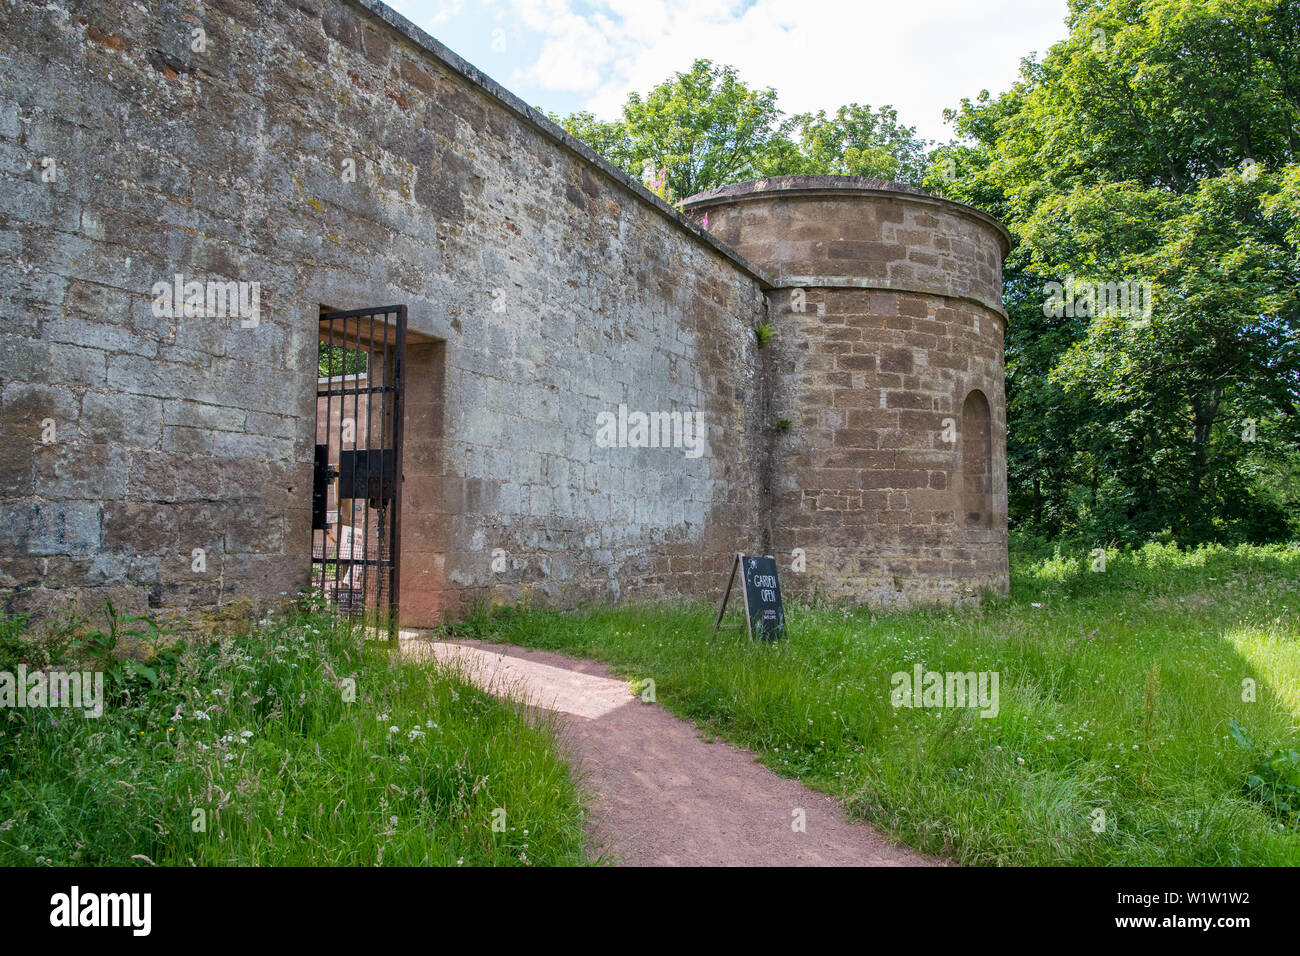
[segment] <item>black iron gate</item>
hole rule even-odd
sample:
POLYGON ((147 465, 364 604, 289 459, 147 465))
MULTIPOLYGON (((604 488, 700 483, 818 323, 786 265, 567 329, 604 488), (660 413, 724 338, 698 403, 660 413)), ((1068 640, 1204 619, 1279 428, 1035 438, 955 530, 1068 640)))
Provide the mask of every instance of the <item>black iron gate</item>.
POLYGON ((406 305, 396 305, 372 309, 324 312, 320 316, 320 364, 317 394, 317 424, 312 509, 312 583, 335 609, 349 613, 372 612, 392 625, 398 620, 405 346, 407 319, 406 305))

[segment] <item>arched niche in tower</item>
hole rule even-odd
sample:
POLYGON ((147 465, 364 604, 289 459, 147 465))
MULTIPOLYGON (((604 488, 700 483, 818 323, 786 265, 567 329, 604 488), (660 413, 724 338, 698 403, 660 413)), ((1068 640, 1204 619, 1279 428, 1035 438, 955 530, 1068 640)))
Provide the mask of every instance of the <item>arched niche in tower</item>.
POLYGON ((962 481, 961 486, 963 520, 966 528, 992 528, 992 446, 990 405, 985 395, 980 390, 972 390, 963 403, 962 422, 962 481))

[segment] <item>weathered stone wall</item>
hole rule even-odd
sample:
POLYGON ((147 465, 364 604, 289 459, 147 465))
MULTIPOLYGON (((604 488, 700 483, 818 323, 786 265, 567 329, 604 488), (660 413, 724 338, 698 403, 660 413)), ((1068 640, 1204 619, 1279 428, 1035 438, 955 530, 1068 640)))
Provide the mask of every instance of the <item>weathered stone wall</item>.
POLYGON ((412 355, 404 507, 423 624, 496 588, 509 599, 527 584, 556 600, 625 594, 700 593, 720 580, 731 550, 753 537, 757 513, 756 348, 751 329, 765 311, 762 280, 739 259, 384 7, 350 0, 16 3, 0 5, 0 239, 8 265, 0 293, 0 586, 9 612, 42 610, 79 592, 92 602, 109 595, 127 611, 270 602, 307 584, 318 311, 407 304, 412 355), (691 459, 678 449, 596 447, 596 416, 624 404, 634 411, 701 411, 708 426, 705 454, 691 459), (260 319, 155 316, 152 287, 179 274, 187 279, 259 282, 260 319), (491 571, 494 548, 507 552, 506 572, 491 571), (205 570, 193 570, 193 549, 205 550, 205 570))
POLYGON ((871 603, 945 602, 1007 585, 1000 266, 1006 235, 981 213, 895 187, 839 178, 739 185, 688 204, 707 229, 674 211, 375 0, 148 2, 0 4, 0 244, 10 265, 0 289, 0 594, 6 612, 45 612, 79 596, 87 607, 107 596, 127 612, 234 614, 289 596, 308 583, 319 312, 404 304, 409 308, 400 599, 406 624, 431 624, 481 598, 554 600, 717 594, 736 548, 805 549, 809 568, 786 586, 871 603), (703 449, 606 446, 598 440, 599 414, 700 414, 706 424, 703 449), (258 316, 158 315, 154 284, 180 281, 257 283, 258 316), (778 336, 761 350, 751 329, 770 319, 778 336))
POLYGON ((1001 263, 1009 242, 1002 228, 980 212, 890 183, 846 177, 800 176, 741 184, 687 200, 690 215, 709 219, 709 231, 775 277, 770 306, 775 335, 768 346, 768 426, 773 442, 768 533, 777 552, 805 551, 807 572, 786 576, 787 589, 885 605, 949 603, 1007 589, 1005 418, 1002 341, 1006 319, 1001 304, 1001 263), (771 427, 783 418, 790 423, 786 433, 771 427), (979 419, 980 396, 988 401, 982 424, 979 419))

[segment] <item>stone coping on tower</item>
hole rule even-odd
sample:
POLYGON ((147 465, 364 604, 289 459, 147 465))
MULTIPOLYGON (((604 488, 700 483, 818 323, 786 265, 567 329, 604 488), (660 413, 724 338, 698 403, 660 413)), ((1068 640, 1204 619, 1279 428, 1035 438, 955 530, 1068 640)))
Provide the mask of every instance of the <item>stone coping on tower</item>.
MULTIPOLYGON (((688 197, 680 203, 683 211, 699 220, 710 208, 734 206, 746 202, 791 198, 806 199, 852 199, 896 201, 926 207, 962 218, 987 230, 998 239, 1003 259, 1009 253, 1012 243, 1008 230, 992 216, 971 206, 936 196, 916 187, 878 178, 818 174, 772 177, 731 184, 688 197)), ((939 290, 926 283, 886 277, 867 278, 850 274, 808 274, 802 271, 792 272, 773 262, 759 262, 758 267, 768 271, 774 289, 809 288, 869 289, 876 291, 922 294, 938 294, 981 306, 996 315, 1006 328, 1008 315, 1001 301, 967 291, 951 289, 939 290)))
POLYGON ((798 174, 763 178, 729 184, 688 197, 683 202, 688 205, 719 197, 734 197, 762 192, 786 192, 802 190, 846 190, 904 192, 915 195, 930 197, 929 193, 916 187, 874 177, 830 174, 798 174))
POLYGON ((773 177, 731 184, 690 196, 680 202, 683 210, 694 210, 753 199, 769 199, 775 196, 829 196, 857 194, 896 199, 934 206, 976 220, 993 229, 1002 241, 1004 257, 1010 252, 1012 241, 1009 231, 994 217, 972 206, 936 196, 916 187, 872 177, 811 174, 773 177))

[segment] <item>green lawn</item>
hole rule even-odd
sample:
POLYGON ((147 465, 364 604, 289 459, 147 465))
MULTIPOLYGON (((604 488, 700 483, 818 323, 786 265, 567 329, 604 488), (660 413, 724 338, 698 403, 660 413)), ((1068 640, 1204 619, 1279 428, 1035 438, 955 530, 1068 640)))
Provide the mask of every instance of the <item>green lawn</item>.
MULTIPOLYGON (((532 721, 518 708, 480 692, 446 669, 398 660, 382 644, 319 614, 259 623, 253 632, 191 645, 178 659, 156 661, 148 673, 135 669, 105 689, 130 689, 130 701, 113 694, 97 720, 66 709, 0 709, 0 865, 376 865, 564 865, 584 860, 583 811, 567 765, 557 754, 552 725, 532 721)), ((0 634, 0 670, 13 671, 24 656, 39 666, 40 650, 25 643, 21 622, 7 622, 0 634)), ((69 659, 68 650, 55 647, 55 659, 69 659)))
POLYGON ((659 702, 709 732, 750 747, 773 769, 841 797, 851 812, 916 847, 968 864, 1077 865, 1300 865, 1300 828, 1295 817, 1273 812, 1244 789, 1248 774, 1275 749, 1300 747, 1300 547, 1193 550, 1150 545, 1138 552, 1110 552, 1105 572, 1092 572, 1088 554, 1013 559, 1013 595, 970 608, 892 613, 798 605, 787 608, 791 639, 775 646, 747 642, 737 630, 708 646, 713 608, 703 605, 598 610, 566 615, 539 611, 474 619, 461 631, 607 661, 629 680, 653 679, 659 702), (990 719, 968 708, 904 708, 891 706, 891 675, 919 665, 933 671, 997 671, 1001 710, 990 719), (1254 752, 1236 743, 1229 726, 1234 717, 1254 741, 1254 752), (1244 701, 1247 678, 1255 682, 1255 701, 1244 701))

